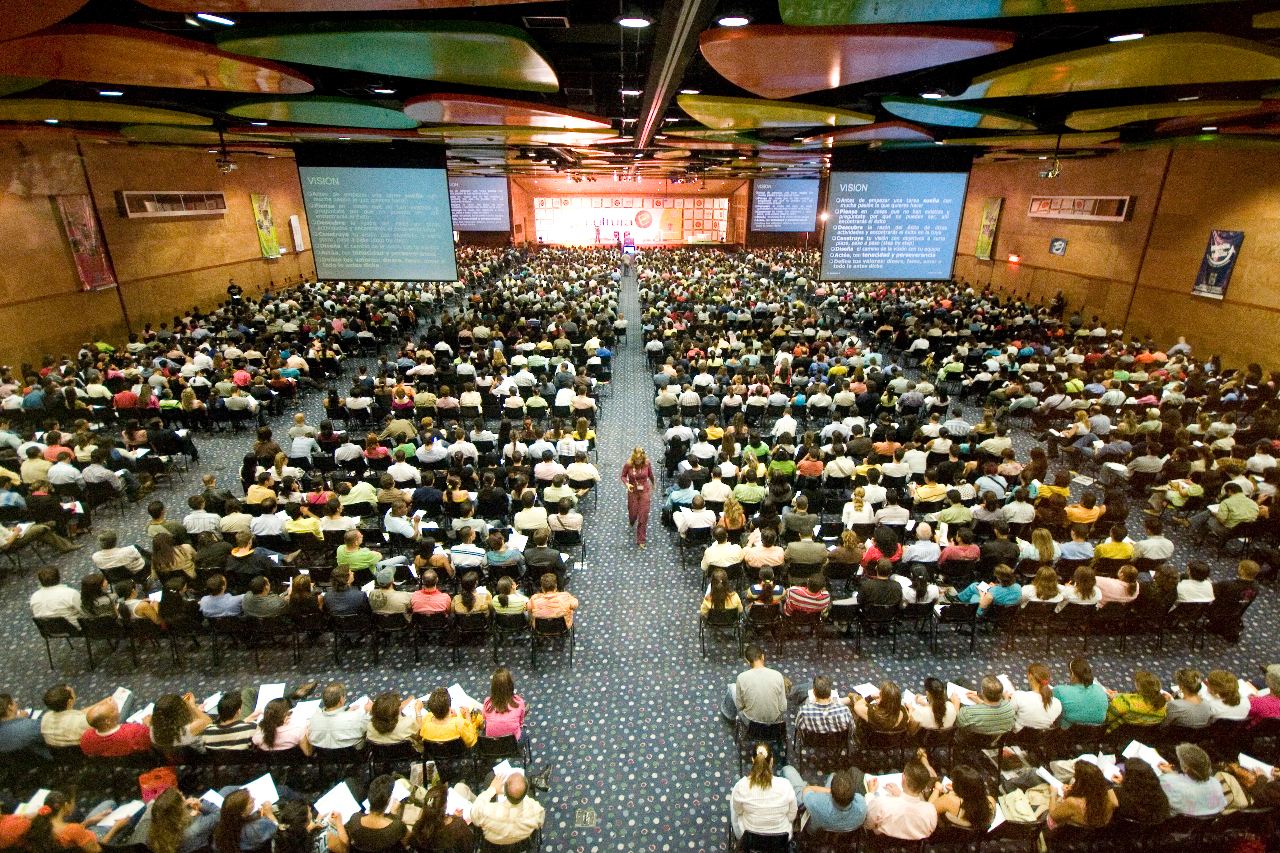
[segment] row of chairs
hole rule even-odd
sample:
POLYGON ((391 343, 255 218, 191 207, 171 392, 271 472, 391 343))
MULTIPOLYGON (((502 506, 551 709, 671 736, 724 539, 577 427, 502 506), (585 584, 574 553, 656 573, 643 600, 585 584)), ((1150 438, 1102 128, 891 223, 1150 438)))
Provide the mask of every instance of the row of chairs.
POLYGON ((260 664, 261 651, 287 645, 294 665, 300 663, 303 647, 312 648, 328 634, 335 665, 341 665, 343 648, 352 649, 366 641, 375 666, 384 652, 394 654, 398 650, 412 650, 415 665, 422 661, 422 648, 451 651, 454 667, 460 664, 462 650, 491 646, 493 662, 498 664, 500 650, 514 642, 529 642, 531 667, 537 669, 539 648, 566 646, 571 667, 576 640, 574 629, 564 618, 530 620, 523 614, 477 613, 463 614, 443 613, 414 613, 409 620, 398 614, 362 614, 335 616, 327 614, 296 620, 288 616, 268 617, 222 617, 205 620, 193 619, 160 626, 146 619, 121 620, 114 617, 82 617, 77 625, 61 617, 33 619, 44 642, 50 669, 54 669, 52 643, 63 640, 74 653, 76 642, 83 642, 88 669, 96 669, 95 644, 99 650, 105 645, 111 654, 126 650, 135 667, 140 666, 139 648, 168 646, 173 665, 183 665, 185 649, 206 640, 209 644, 211 665, 217 669, 227 652, 238 647, 253 655, 255 667, 260 664))

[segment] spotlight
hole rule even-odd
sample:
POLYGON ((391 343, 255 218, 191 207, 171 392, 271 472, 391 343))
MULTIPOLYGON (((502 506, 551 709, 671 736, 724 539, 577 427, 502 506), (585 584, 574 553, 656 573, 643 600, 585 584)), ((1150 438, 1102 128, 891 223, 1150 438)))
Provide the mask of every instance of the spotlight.
POLYGON ((226 26, 235 26, 235 21, 231 19, 210 13, 196 13, 196 18, 208 22, 226 26))
POLYGON ((720 26, 727 27, 739 27, 749 25, 750 19, 744 16, 735 14, 731 14, 723 17, 719 18, 718 22, 720 26))
POLYGON ((1110 37, 1109 41, 1113 43, 1132 41, 1141 39, 1145 37, 1145 33, 1130 33, 1110 37))

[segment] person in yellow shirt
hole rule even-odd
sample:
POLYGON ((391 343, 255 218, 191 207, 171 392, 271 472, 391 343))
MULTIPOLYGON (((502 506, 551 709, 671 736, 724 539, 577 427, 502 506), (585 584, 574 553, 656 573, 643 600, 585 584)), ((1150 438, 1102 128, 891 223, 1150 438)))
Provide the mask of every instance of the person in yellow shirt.
POLYGON ((304 504, 287 503, 284 509, 289 518, 285 525, 285 531, 291 535, 306 534, 314 535, 317 540, 323 541, 324 537, 318 518, 312 514, 309 506, 304 504))
POLYGON ((1105 559, 1133 561, 1135 553, 1133 544, 1125 541, 1127 534, 1126 526, 1120 523, 1112 526, 1109 540, 1102 542, 1095 547, 1095 557, 1105 559))
POLYGON ((471 748, 478 742, 478 721, 483 718, 476 712, 469 712, 465 709, 460 709, 455 713, 451 713, 449 692, 444 688, 436 688, 430 695, 426 705, 428 713, 424 718, 420 734, 424 741, 441 743, 461 738, 466 747, 471 748))
POLYGON ((1070 500, 1070 490, 1071 476, 1068 471, 1059 471, 1055 476, 1053 484, 1044 483, 1038 486, 1036 497, 1036 504, 1040 503, 1052 495, 1060 495, 1066 500, 1070 500))
POLYGON ((276 492, 273 486, 273 479, 270 472, 266 471, 257 474, 255 483, 247 489, 244 503, 252 505, 260 504, 268 497, 276 497, 276 492))
POLYGON ((1098 506, 1096 496, 1091 492, 1083 495, 1080 503, 1067 506, 1065 512, 1068 521, 1073 524, 1093 525, 1106 511, 1106 505, 1098 506))

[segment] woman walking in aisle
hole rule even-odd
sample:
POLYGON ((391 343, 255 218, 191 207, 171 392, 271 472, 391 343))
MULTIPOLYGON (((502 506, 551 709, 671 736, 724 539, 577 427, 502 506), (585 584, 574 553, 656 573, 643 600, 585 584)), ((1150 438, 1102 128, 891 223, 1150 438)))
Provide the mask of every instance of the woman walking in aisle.
POLYGON ((627 503, 629 524, 636 529, 637 543, 641 549, 646 548, 645 543, 652 491, 655 483, 653 472, 645 451, 642 447, 636 447, 621 472, 621 479, 627 489, 627 503))

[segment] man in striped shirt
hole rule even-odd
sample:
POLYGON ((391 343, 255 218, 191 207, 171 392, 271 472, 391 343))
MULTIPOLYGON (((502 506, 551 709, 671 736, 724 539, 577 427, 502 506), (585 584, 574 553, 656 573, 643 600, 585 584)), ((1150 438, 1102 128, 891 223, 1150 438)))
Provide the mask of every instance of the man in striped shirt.
POLYGON ((851 730, 853 721, 850 708, 832 695, 832 686, 830 678, 824 675, 819 675, 812 682, 812 699, 807 699, 801 706, 796 716, 795 725, 796 729, 819 734, 826 734, 851 730))
POLYGON ((956 692, 952 699, 958 710, 956 727, 978 735, 993 736, 1009 732, 1013 729, 1015 714, 1014 707, 1003 697, 1003 687, 998 679, 992 675, 987 675, 982 679, 980 691, 977 695, 978 701, 971 705, 961 707, 960 695, 956 692))
POLYGON ((829 607, 831 600, 830 594, 824 589, 825 580, 821 573, 817 573, 807 579, 804 586, 795 585, 788 589, 784 601, 784 614, 793 615, 803 613, 821 613, 829 607))

